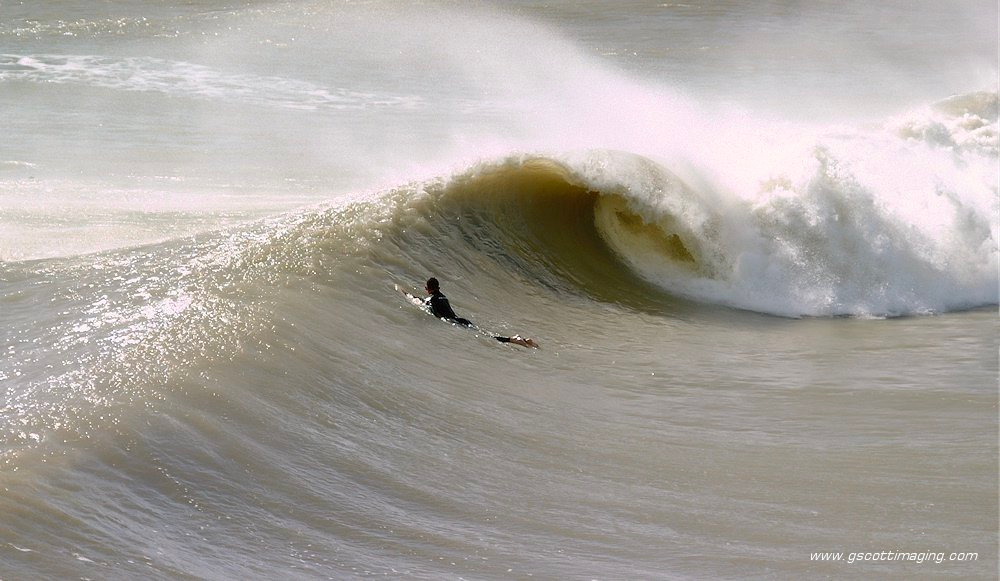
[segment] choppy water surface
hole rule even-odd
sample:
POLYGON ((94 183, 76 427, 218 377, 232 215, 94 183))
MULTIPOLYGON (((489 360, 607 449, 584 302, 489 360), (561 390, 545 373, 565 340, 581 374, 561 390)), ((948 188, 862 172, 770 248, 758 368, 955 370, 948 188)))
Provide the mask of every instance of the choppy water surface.
POLYGON ((597 3, 502 4, 288 3, 70 4, 0 6, 0 99, 5 136, 0 145, 0 578, 348 578, 371 575, 431 579, 995 578, 997 573, 997 6, 885 4, 597 3), (490 332, 532 335, 543 347, 530 351, 433 319, 395 293, 394 283, 416 288, 437 275, 457 312, 490 332))

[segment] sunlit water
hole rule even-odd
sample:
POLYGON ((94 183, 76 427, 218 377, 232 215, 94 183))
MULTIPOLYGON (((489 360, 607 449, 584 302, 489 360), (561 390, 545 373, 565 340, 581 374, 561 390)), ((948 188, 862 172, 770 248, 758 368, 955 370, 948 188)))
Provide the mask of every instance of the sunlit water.
POLYGON ((67 3, 0 5, 0 390, 0 578, 348 578, 371 575, 431 579, 997 578, 997 210, 997 7, 991 4, 579 3, 190 3, 179 5, 67 3), (393 290, 394 283, 417 288, 437 275, 457 312, 479 324, 479 332, 436 321, 393 290), (498 344, 490 332, 534 336, 541 350, 498 344))

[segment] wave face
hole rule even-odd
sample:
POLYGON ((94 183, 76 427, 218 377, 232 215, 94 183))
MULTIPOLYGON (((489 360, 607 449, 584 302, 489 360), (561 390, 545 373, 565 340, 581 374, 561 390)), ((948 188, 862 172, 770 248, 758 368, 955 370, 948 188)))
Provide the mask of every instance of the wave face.
MULTIPOLYGON (((814 569, 796 555, 818 540, 877 526, 885 517, 870 507, 815 500, 815 487, 858 487, 882 501, 901 493, 952 503, 929 476, 964 475, 961 499, 977 499, 963 526, 930 533, 932 543, 960 542, 979 551, 995 505, 995 477, 981 436, 994 421, 996 322, 991 311, 871 322, 852 318, 789 319, 719 308, 712 303, 793 316, 838 313, 882 315, 872 304, 910 312, 975 304, 975 285, 951 279, 933 252, 904 245, 924 233, 876 205, 852 179, 835 179, 819 159, 809 207, 782 195, 763 205, 714 199, 650 159, 618 151, 506 159, 327 207, 312 208, 197 238, 74 258, 6 264, 4 400, 0 413, 1 536, 9 574, 175 577, 401 575, 430 579, 457 570, 470 577, 503 578, 516 571, 535 576, 573 577, 626 568, 637 576, 738 574, 754 558, 795 575, 814 569), (530 353, 434 320, 401 300, 392 283, 416 284, 430 273, 441 277, 457 311, 492 332, 532 334, 543 347, 530 353), (745 250, 807 248, 814 254, 778 263, 782 270, 747 273, 745 250), (734 535, 748 538, 735 564, 687 560, 691 547, 722 547, 734 535), (897 236, 878 249, 858 249, 875 222, 897 236), (803 208, 837 207, 838 219, 806 221, 803 208), (839 257, 842 279, 809 277, 839 257), (875 293, 862 292, 858 273, 886 281, 875 293), (844 458, 875 453, 878 469, 844 458), (938 419, 943 399, 960 425, 938 419), (886 252, 894 253, 893 269, 879 270, 886 252), (781 295, 808 307, 790 312, 781 295), (767 290, 751 295, 739 289, 764 284, 767 290), (817 287, 834 293, 810 303, 817 287), (935 295, 942 286, 969 295, 935 295), (836 254, 852 248, 853 263, 836 254)), ((914 527, 949 515, 932 507, 895 516, 896 525, 914 527)), ((967 211, 964 230, 987 237, 967 211)))
POLYGON ((790 10, 786 2, 684 4, 599 2, 486 4, 311 1, 218 3, 67 2, 4 5, 0 26, 0 110, 4 111, 0 170, 0 579, 341 579, 372 575, 424 579, 708 579, 841 577, 995 579, 997 498, 998 100, 995 83, 995 4, 820 2, 790 10), (456 311, 490 333, 531 335, 542 347, 528 350, 430 317, 397 294, 394 284, 418 286, 437 276, 456 311), (865 550, 943 552, 942 562, 816 562, 810 553, 865 550))

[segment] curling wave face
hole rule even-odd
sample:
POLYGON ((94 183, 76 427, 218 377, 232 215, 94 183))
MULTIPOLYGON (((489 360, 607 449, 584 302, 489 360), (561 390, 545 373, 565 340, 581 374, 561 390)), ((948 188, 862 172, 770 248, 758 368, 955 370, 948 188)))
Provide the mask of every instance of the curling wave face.
POLYGON ((441 262, 475 260, 481 253, 512 264, 513 274, 553 284, 553 278, 599 296, 640 296, 654 289, 676 297, 784 316, 891 316, 965 309, 997 303, 996 205, 995 94, 992 99, 979 97, 994 120, 978 123, 962 112, 965 125, 994 132, 967 148, 941 147, 939 130, 924 131, 925 140, 914 139, 912 126, 900 136, 887 131, 826 140, 800 156, 797 165, 739 191, 727 190, 704 173, 688 183, 661 162, 624 152, 598 151, 556 156, 521 156, 483 164, 449 178, 402 188, 416 198, 403 196, 397 216, 406 224, 414 211, 438 239, 430 245, 447 255, 441 262))

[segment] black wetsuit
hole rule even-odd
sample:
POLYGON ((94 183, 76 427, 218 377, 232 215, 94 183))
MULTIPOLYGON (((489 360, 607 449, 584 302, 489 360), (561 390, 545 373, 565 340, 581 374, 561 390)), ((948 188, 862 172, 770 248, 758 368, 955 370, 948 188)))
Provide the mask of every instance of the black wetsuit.
POLYGON ((429 307, 433 315, 464 326, 472 326, 471 321, 457 316, 451 307, 447 297, 439 290, 435 290, 425 301, 425 305, 429 307))
MULTIPOLYGON (((435 290, 424 302, 434 316, 467 327, 476 327, 471 321, 457 316, 451 307, 447 297, 439 290, 435 290)), ((506 337, 494 335, 495 339, 500 342, 510 342, 510 337, 506 337)))

